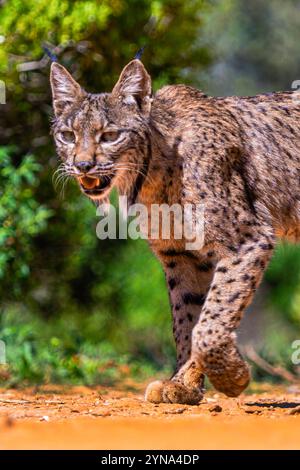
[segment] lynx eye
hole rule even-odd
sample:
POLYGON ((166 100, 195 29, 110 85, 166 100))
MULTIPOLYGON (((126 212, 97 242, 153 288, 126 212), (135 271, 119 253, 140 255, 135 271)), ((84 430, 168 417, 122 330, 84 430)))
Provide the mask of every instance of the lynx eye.
POLYGON ((75 136, 74 132, 70 131, 61 131, 59 135, 62 142, 67 143, 74 143, 75 141, 75 136))
POLYGON ((117 140, 120 134, 119 131, 109 131, 111 132, 106 132, 102 134, 101 139, 102 142, 112 142, 117 140))

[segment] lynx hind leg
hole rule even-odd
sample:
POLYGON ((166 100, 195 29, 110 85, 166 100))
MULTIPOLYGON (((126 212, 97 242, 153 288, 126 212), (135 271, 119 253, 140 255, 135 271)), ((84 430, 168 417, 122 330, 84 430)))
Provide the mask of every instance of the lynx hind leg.
POLYGON ((213 281, 198 323, 193 330, 192 360, 199 363, 204 373, 215 388, 229 396, 238 396, 247 386, 250 379, 249 368, 238 351, 235 331, 239 324, 243 313, 262 277, 264 270, 273 250, 273 240, 268 237, 257 236, 255 241, 250 241, 241 247, 238 253, 222 260, 217 264, 213 281))
POLYGON ((191 253, 177 253, 173 250, 160 253, 164 265, 172 308, 173 328, 177 354, 177 362, 176 371, 170 380, 164 381, 155 381, 148 386, 145 397, 148 401, 154 402, 197 404, 201 399, 203 395, 204 376, 200 367, 195 363, 189 361, 191 354, 191 339, 192 331, 199 318, 212 278, 215 265, 212 252, 207 256, 195 256, 191 253), (185 373, 179 372, 186 363, 185 373))

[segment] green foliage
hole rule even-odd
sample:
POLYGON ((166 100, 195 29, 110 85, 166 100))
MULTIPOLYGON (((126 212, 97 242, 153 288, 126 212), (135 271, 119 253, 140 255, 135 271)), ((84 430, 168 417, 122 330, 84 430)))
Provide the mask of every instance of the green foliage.
POLYGON ((270 302, 275 306, 278 313, 284 312, 286 319, 294 326, 300 326, 300 251, 299 246, 295 245, 281 244, 278 248, 267 272, 266 279, 271 287, 270 298, 270 302))
POLYGON ((6 343, 7 365, 0 366, 0 384, 8 386, 47 383, 65 383, 78 384, 83 383, 88 385, 99 384, 111 384, 128 377, 142 380, 153 374, 155 369, 152 363, 143 361, 128 353, 120 355, 109 341, 105 340, 101 342, 94 341, 90 333, 91 324, 94 323, 93 328, 97 326, 95 318, 71 317, 67 315, 53 321, 47 321, 28 313, 28 311, 19 307, 11 306, 1 315, 0 323, 1 339, 6 343))
POLYGON ((38 173, 40 167, 31 155, 27 155, 17 168, 13 163, 12 158, 13 148, 8 148, 0 147, 0 274, 2 298, 12 294, 19 294, 24 278, 27 278, 30 272, 30 267, 34 254, 32 250, 34 242, 33 239, 46 228, 47 221, 51 214, 50 210, 43 206, 38 204, 34 197, 34 191, 38 186, 38 173))

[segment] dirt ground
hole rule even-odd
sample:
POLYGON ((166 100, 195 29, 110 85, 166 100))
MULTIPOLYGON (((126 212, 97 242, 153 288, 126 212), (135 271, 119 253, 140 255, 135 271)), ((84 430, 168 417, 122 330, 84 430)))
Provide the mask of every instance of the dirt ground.
POLYGON ((202 403, 197 406, 162 404, 156 405, 145 402, 143 398, 144 384, 125 383, 113 389, 101 387, 92 388, 82 387, 68 388, 54 385, 20 390, 0 390, 0 449, 300 449, 300 386, 277 387, 266 385, 237 399, 230 399, 211 391, 207 393, 202 403))

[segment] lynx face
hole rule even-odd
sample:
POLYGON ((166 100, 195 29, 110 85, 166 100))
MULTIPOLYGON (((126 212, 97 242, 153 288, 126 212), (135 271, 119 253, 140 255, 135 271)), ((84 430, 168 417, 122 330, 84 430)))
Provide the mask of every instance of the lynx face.
POLYGON ((122 192, 130 192, 138 176, 143 170, 144 158, 147 136, 147 121, 149 116, 151 104, 151 83, 150 78, 141 62, 133 59, 124 69, 112 93, 90 94, 83 90, 80 86, 62 66, 56 63, 52 63, 51 74, 51 83, 55 116, 53 131, 58 155, 62 158, 64 172, 76 178, 83 193, 94 200, 98 200, 106 197, 115 185, 122 192))

